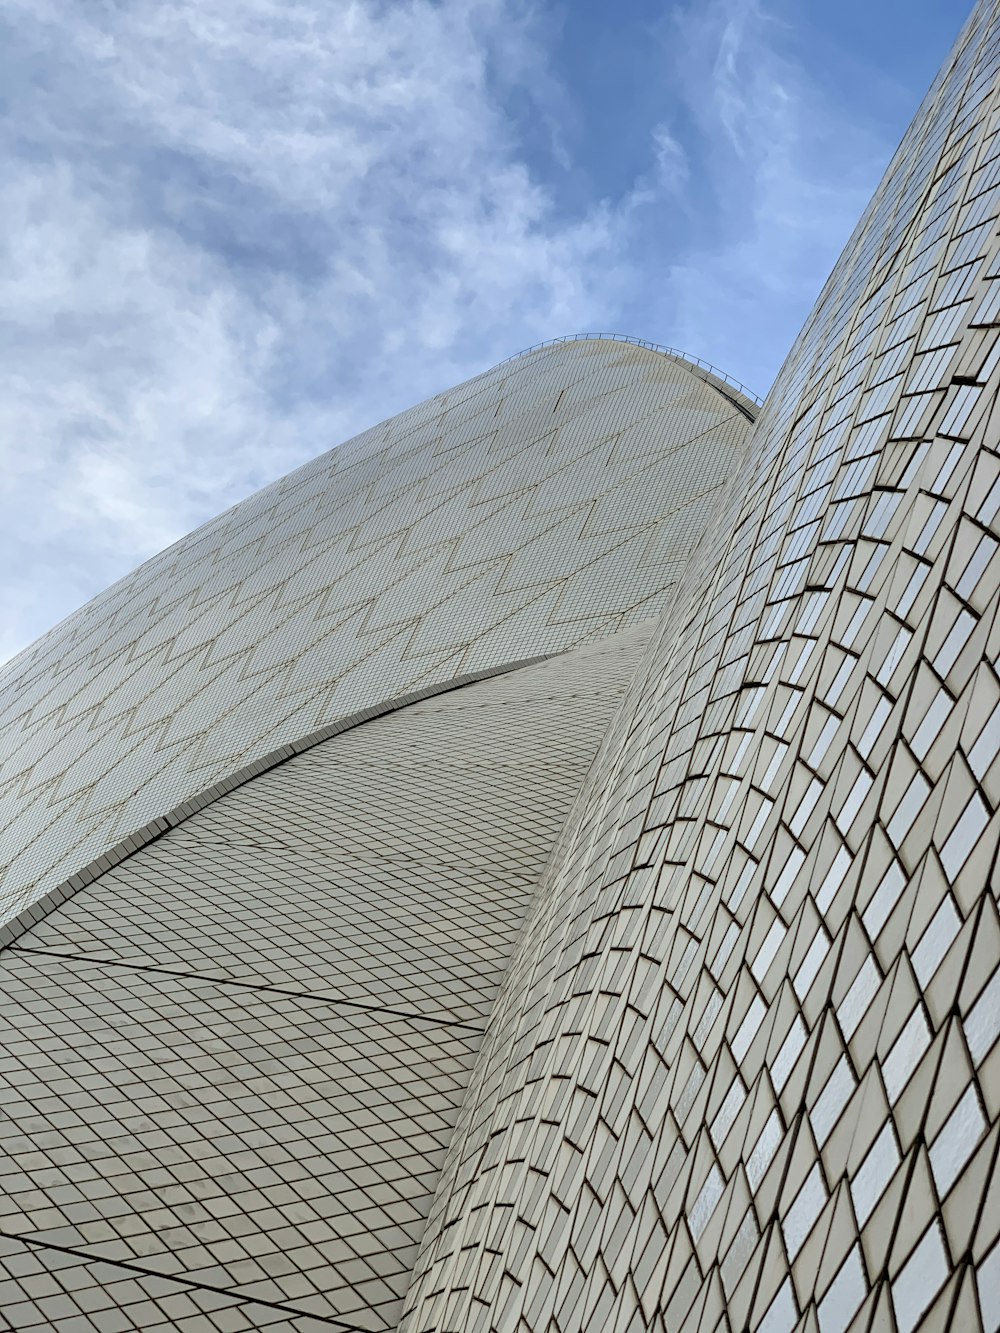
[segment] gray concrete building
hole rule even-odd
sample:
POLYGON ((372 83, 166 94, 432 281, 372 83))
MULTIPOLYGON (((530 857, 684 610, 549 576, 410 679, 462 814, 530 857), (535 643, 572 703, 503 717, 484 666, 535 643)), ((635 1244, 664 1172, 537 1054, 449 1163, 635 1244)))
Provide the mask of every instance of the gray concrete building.
POLYGON ((9 664, 0 678, 2 920, 0 963, 0 1329, 548 1331, 825 1333, 1000 1328, 1000 923, 996 896, 1000 776, 1000 3, 980 0, 762 406, 723 376, 662 348, 603 338, 556 340, 370 430, 240 504, 112 587, 9 664))

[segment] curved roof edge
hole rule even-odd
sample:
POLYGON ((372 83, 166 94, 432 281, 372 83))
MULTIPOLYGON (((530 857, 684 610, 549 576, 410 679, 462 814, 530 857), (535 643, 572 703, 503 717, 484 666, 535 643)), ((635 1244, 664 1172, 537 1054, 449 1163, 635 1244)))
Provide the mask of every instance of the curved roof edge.
POLYGON ((687 365, 657 352, 607 341, 564 342, 472 378, 313 459, 195 530, 105 590, 0 670, 0 719, 16 773, 0 801, 0 924, 142 827, 249 762, 310 730, 434 679, 573 646, 656 616, 672 604, 674 586, 753 428, 747 413, 687 365), (613 466, 591 466, 605 434, 615 437, 613 466), (548 435, 573 420, 553 450, 548 435))
POLYGON ((656 352, 684 366, 719 390, 753 421, 764 400, 739 381, 711 363, 678 349, 631 335, 600 332, 585 332, 554 337, 532 345, 504 359, 491 369, 495 369, 538 351, 558 344, 582 341, 608 341, 637 346, 656 352))
POLYGON ((231 773, 129 834, 72 875, 24 907, 0 927, 0 950, 4 949, 77 892, 145 846, 232 791, 271 769, 324 742, 365 723, 423 701, 481 681, 530 667, 563 654, 546 653, 476 670, 391 697, 340 718, 281 746, 231 773))

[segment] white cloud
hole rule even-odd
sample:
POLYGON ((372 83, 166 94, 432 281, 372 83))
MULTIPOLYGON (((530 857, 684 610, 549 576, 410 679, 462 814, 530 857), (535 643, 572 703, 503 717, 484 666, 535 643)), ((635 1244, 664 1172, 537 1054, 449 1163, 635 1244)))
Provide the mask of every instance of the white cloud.
POLYGON ((0 556, 8 572, 0 599, 0 657, 12 652, 137 562, 255 488, 354 433, 544 337, 608 327, 685 347, 767 387, 777 346, 787 346, 873 184, 884 145, 870 143, 818 96, 801 69, 782 52, 782 32, 758 0, 690 0, 669 7, 669 55, 642 126, 647 160, 615 199, 592 198, 569 213, 559 205, 558 172, 570 164, 561 126, 573 122, 572 94, 545 67, 559 13, 521 0, 142 0, 96 6, 53 0, 0 0, 0 67, 14 114, 6 123, 0 201, 5 223, 0 244, 0 460, 8 482, 0 513, 0 556), (549 175, 524 147, 526 123, 548 144, 549 175))
POLYGON ((809 311, 881 175, 892 147, 828 99, 788 53, 788 31, 759 0, 693 0, 676 8, 671 27, 672 77, 699 131, 700 188, 711 196, 713 229, 700 241, 696 234, 680 252, 666 258, 657 311, 662 326, 672 326, 677 344, 720 363, 725 369, 765 391, 777 369, 776 349, 790 350, 792 336, 809 311))
POLYGON ((117 575, 241 495, 349 435, 537 338, 603 320, 618 273, 614 219, 600 202, 582 218, 557 220, 546 193, 518 159, 490 80, 521 78, 533 59, 525 15, 505 0, 394 4, 151 2, 108 7, 0 6, 17 25, 20 44, 60 77, 58 90, 25 87, 17 143, 0 189, 7 241, 0 291, 8 326, 0 418, 9 507, 0 551, 8 569, 1 653, 11 651, 117 575), (45 573, 62 566, 66 573, 47 587, 45 573))

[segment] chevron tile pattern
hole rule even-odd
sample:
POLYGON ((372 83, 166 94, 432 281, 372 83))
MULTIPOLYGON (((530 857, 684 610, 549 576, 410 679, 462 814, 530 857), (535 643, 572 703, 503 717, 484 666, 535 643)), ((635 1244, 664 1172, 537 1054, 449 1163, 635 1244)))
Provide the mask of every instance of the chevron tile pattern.
POLYGON ((245 765, 325 725, 415 689, 605 636, 658 615, 742 448, 756 405, 694 374, 696 368, 646 348, 608 341, 579 341, 534 351, 376 427, 264 489, 140 567, 0 670, 0 924, 129 835, 245 765))
POLYGON ((0 955, 0 1012, 6 1033, 0 1060, 0 1252, 51 1276, 10 1302, 56 1327, 128 1328, 134 1301, 153 1327, 180 1311, 202 1328, 334 1325, 372 1330, 394 1328, 440 1167, 486 1018, 539 876, 649 635, 641 625, 529 668, 459 688, 368 722, 262 774, 179 825, 79 892, 0 955), (82 1305, 76 1294, 95 1270, 111 1303, 82 1305), (4 1252, 2 1238, 28 1247, 4 1252))
POLYGON ((372 431, 254 497, 119 584, 13 664, 8 675, 10 913, 140 825, 280 744, 424 686, 437 691, 286 758, 190 814, 80 887, 0 953, 0 1006, 11 1034, 0 1057, 6 1155, 0 1177, 0 1328, 337 1328, 427 1333, 900 1333, 1000 1328, 1000 3, 979 0, 759 414, 671 358, 588 340, 537 350, 372 431))

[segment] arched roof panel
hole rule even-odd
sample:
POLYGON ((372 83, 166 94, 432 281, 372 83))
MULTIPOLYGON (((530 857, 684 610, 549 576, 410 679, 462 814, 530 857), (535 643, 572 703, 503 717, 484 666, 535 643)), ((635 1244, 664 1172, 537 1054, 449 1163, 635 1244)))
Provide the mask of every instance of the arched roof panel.
POLYGON ((388 698, 508 662, 564 650, 658 616, 748 433, 748 417, 692 366, 643 346, 598 339, 555 343, 503 364, 348 441, 265 488, 147 562, 40 639, 0 672, 0 738, 6 761, 0 796, 1 923, 132 832, 276 747, 388 698))

